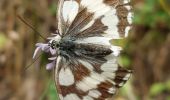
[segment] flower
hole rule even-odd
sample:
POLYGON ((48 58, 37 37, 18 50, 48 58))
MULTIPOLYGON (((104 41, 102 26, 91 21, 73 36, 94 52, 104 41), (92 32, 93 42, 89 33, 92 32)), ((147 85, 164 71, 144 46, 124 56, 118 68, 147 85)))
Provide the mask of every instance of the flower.
POLYGON ((50 70, 54 68, 56 63, 56 60, 51 61, 53 62, 47 64, 46 67, 47 70, 50 70))
MULTIPOLYGON (((44 52, 49 53, 53 56, 56 55, 56 49, 52 49, 49 44, 41 43, 37 43, 36 46, 36 48, 33 55, 33 59, 35 59, 35 58, 39 52, 43 51, 44 52)), ((46 69, 49 70, 53 69, 55 66, 56 61, 56 57, 52 57, 47 59, 53 61, 51 62, 46 65, 46 69)))
POLYGON ((38 52, 43 51, 48 53, 50 50, 50 46, 48 44, 38 43, 37 42, 36 47, 37 47, 34 52, 33 56, 33 60, 35 58, 38 53, 38 52))

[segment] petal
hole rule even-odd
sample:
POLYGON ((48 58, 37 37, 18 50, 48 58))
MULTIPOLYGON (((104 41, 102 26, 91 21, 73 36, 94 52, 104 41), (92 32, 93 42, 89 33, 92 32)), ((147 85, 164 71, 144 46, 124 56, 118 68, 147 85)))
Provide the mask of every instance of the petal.
POLYGON ((36 43, 37 48, 38 47, 40 47, 46 44, 43 43, 36 43))
POLYGON ((46 70, 50 70, 54 68, 55 66, 55 61, 52 62, 47 64, 46 66, 46 70))
POLYGON ((37 54, 41 49, 40 47, 37 47, 34 52, 33 57, 34 60, 37 54))
POLYGON ((48 46, 49 47, 42 48, 42 51, 46 52, 50 52, 50 47, 48 46))
POLYGON ((57 54, 56 53, 56 49, 54 49, 50 48, 50 53, 53 55, 57 54))
POLYGON ((53 60, 51 61, 56 60, 57 57, 52 57, 48 58, 48 60, 53 60))
POLYGON ((41 48, 41 50, 45 52, 49 52, 49 50, 50 46, 48 44, 38 43, 37 42, 36 46, 41 48))

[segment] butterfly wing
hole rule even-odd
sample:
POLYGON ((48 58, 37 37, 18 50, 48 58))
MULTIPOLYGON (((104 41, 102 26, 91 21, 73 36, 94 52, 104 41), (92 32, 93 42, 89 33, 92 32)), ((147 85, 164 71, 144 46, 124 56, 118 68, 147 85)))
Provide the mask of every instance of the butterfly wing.
POLYGON ((131 71, 130 70, 126 70, 118 66, 117 62, 116 61, 117 58, 112 54, 106 57, 106 59, 109 59, 106 62, 98 64, 97 63, 95 64, 88 61, 85 61, 80 59, 76 59, 76 63, 74 64, 70 64, 66 62, 65 58, 63 58, 59 56, 57 62, 55 77, 57 85, 57 88, 59 95, 60 100, 106 100, 106 99, 111 97, 115 94, 117 89, 120 87, 129 79, 131 71), (111 56, 113 56, 115 57, 111 57, 111 56))
POLYGON ((128 0, 59 0, 58 13, 57 17, 58 21, 58 28, 62 34, 64 36, 68 35, 71 36, 80 37, 78 38, 85 37, 93 36, 97 35, 97 36, 101 35, 105 37, 114 38, 121 38, 127 36, 131 26, 132 20, 132 14, 131 10, 130 1, 128 0))
POLYGON ((57 12, 58 10, 57 15, 58 25, 58 29, 60 33, 60 35, 61 33, 63 37, 64 35, 68 29, 68 28, 71 24, 77 15, 78 14, 79 6, 78 2, 74 0, 58 0, 58 8, 57 12))

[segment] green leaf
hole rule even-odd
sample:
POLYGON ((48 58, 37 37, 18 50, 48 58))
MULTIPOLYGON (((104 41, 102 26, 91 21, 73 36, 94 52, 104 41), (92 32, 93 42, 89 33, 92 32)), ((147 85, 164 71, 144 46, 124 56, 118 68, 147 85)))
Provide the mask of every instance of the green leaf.
POLYGON ((55 3, 52 3, 49 8, 51 14, 54 15, 56 14, 57 7, 55 3))
POLYGON ((7 38, 4 34, 0 33, 0 48, 3 48, 4 47, 6 42, 7 42, 7 38))
POLYGON ((165 84, 161 83, 157 83, 153 85, 152 86, 150 90, 150 94, 151 96, 155 96, 159 94, 165 90, 166 90, 166 88, 165 84))
POLYGON ((167 100, 170 100, 170 96, 169 97, 168 95, 167 100))
POLYGON ((170 92, 170 80, 166 82, 166 86, 167 90, 169 90, 170 92))
POLYGON ((58 96, 56 92, 56 90, 55 83, 52 81, 49 87, 48 92, 48 96, 49 100, 57 100, 58 96))
POLYGON ((131 64, 131 61, 129 57, 125 55, 122 55, 121 57, 120 55, 119 62, 122 66, 127 67, 131 64))
POLYGON ((47 100, 45 99, 50 100, 59 100, 58 97, 55 85, 54 81, 50 79, 46 89, 44 91, 39 100, 47 100))
POLYGON ((127 41, 126 39, 112 39, 110 42, 111 44, 117 46, 124 47, 127 41))

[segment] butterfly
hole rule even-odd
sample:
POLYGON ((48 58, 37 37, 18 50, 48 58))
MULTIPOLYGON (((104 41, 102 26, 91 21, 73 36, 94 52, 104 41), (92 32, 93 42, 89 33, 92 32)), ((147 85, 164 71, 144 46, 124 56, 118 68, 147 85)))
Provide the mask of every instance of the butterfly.
POLYGON ((131 28, 132 24, 132 8, 130 4, 130 0, 59 0, 58 2, 57 21, 58 29, 55 34, 48 38, 50 42, 46 43, 37 43, 36 45, 37 47, 33 56, 34 58, 40 50, 51 54, 51 63, 47 64, 46 68, 49 69, 55 68, 55 79, 56 87, 60 100, 106 100, 112 97, 116 92, 118 88, 122 87, 129 78, 132 71, 121 67, 118 63, 118 57, 122 49, 121 47, 112 45, 110 41, 114 39, 122 39, 127 37, 128 33, 131 28))

